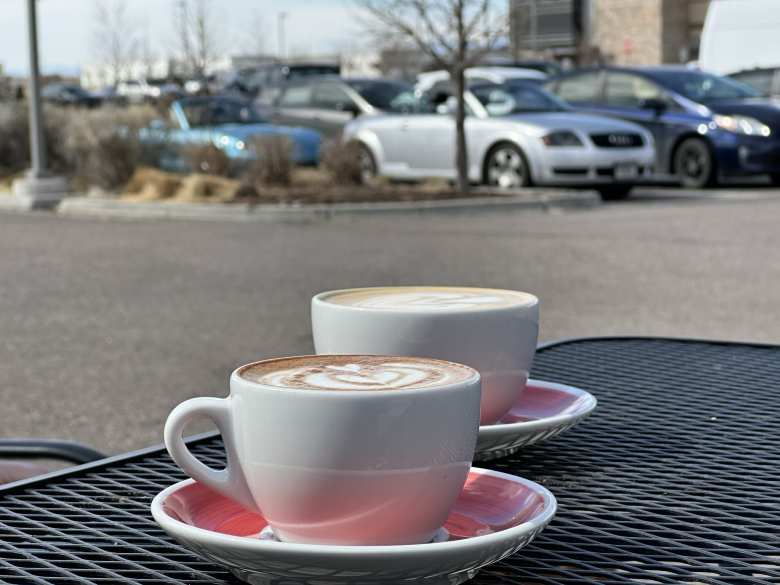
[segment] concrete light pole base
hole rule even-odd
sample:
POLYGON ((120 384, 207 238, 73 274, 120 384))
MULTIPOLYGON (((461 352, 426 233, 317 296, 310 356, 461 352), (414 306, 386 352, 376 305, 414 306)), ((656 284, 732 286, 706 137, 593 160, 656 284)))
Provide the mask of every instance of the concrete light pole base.
POLYGON ((12 190, 14 198, 20 207, 24 207, 28 209, 44 209, 56 207, 62 199, 68 195, 70 190, 67 180, 63 177, 56 176, 38 177, 28 176, 23 178, 15 180, 12 186, 12 190))

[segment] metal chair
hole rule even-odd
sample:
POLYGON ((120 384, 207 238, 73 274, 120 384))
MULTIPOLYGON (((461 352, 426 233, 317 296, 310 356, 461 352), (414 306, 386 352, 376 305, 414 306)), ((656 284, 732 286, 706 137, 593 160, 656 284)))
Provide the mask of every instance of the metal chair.
POLYGON ((29 439, 7 438, 0 440, 0 484, 12 482, 42 474, 50 471, 45 466, 18 459, 52 459, 70 462, 76 464, 82 464, 105 458, 105 455, 87 446, 74 442, 49 439, 29 439), (2 461, 7 458, 13 458, 16 460, 2 461))

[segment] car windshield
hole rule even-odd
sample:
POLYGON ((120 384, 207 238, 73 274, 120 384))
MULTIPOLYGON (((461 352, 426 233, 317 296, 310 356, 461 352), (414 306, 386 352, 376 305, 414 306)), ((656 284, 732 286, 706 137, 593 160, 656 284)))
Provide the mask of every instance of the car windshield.
POLYGON ((80 87, 76 86, 63 86, 63 91, 77 97, 85 97, 89 95, 85 90, 80 87))
POLYGON ((290 80, 298 79, 306 77, 329 75, 338 75, 340 72, 340 67, 336 65, 299 65, 288 67, 284 76, 290 80))
POLYGON ((348 80, 347 84, 360 94, 370 105, 381 110, 392 112, 407 112, 416 109, 418 101, 414 94, 413 86, 402 83, 367 80, 348 80))
POLYGON ((491 117, 497 117, 520 113, 541 112, 562 111, 570 109, 562 101, 539 87, 528 84, 519 84, 515 85, 487 86, 471 88, 471 91, 484 107, 491 117))
POLYGON ((693 101, 701 103, 706 103, 714 101, 760 97, 754 89, 742 83, 723 77, 698 71, 671 71, 658 74, 654 76, 659 83, 693 101))
POLYGON ((256 111, 250 103, 238 100, 217 99, 219 100, 196 101, 183 103, 181 106, 189 123, 190 127, 199 127, 229 124, 243 124, 262 123, 266 121, 256 111))

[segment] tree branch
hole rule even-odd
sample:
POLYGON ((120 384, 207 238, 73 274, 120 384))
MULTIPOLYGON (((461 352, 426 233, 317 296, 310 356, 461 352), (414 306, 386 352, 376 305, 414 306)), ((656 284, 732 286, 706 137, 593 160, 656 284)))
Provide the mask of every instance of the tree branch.
POLYGON ((397 0, 384 2, 380 0, 359 0, 359 4, 379 23, 390 29, 400 33, 413 43, 424 53, 434 61, 438 66, 448 69, 452 66, 450 62, 454 56, 450 54, 450 60, 443 57, 436 49, 413 24, 404 18, 405 12, 409 7, 407 2, 397 0))

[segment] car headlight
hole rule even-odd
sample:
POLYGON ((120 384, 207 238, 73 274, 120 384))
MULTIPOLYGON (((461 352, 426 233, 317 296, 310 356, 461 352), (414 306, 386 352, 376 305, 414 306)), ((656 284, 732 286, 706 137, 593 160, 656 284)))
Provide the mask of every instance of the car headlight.
POLYGON ((736 115, 715 115, 713 119, 716 125, 721 129, 740 134, 767 137, 771 135, 771 129, 766 125, 754 118, 748 116, 736 115))
POLYGON ((555 131, 542 136, 542 140, 547 147, 580 147, 584 146, 580 138, 574 133, 570 131, 555 131))
POLYGON ((235 143, 235 147, 239 150, 243 150, 246 148, 246 144, 245 142, 241 140, 237 140, 235 143))

